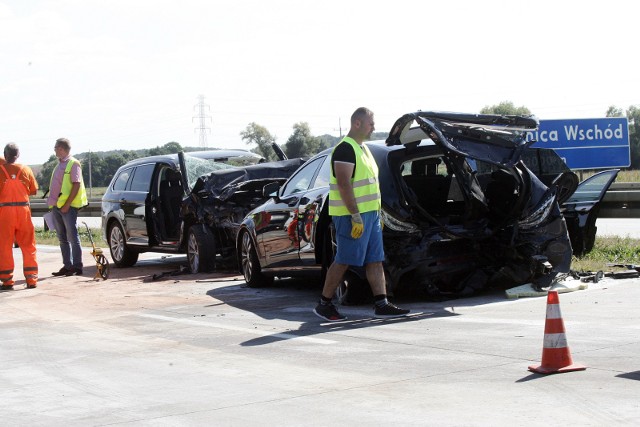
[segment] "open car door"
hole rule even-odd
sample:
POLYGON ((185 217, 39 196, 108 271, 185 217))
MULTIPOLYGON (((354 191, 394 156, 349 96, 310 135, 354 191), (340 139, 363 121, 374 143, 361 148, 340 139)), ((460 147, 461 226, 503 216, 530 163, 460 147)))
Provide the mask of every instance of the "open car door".
POLYGON ((612 169, 600 172, 588 178, 579 184, 575 192, 561 205, 561 209, 565 218, 570 237, 574 255, 581 256, 592 250, 594 244, 597 229, 596 222, 598 216, 600 205, 607 191, 615 180, 620 169, 612 169))

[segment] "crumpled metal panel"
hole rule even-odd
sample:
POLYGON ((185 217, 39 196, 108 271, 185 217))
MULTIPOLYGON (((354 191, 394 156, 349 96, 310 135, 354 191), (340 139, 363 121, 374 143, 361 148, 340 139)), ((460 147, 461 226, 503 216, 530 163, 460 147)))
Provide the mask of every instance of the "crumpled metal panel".
POLYGON ((216 237, 217 251, 223 254, 223 258, 232 256, 235 245, 235 236, 242 220, 249 211, 267 200, 268 196, 263 195, 264 186, 273 182, 284 183, 306 160, 298 158, 274 162, 263 163, 243 168, 218 170, 198 178, 188 198, 183 202, 182 215, 187 223, 199 223, 206 224, 216 237))

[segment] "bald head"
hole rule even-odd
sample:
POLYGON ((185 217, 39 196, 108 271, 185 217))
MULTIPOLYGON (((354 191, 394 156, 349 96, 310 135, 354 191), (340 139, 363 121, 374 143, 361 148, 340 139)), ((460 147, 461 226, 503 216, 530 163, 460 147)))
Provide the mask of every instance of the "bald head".
POLYGON ((372 111, 364 107, 360 107, 354 111, 351 117, 351 127, 348 136, 354 139, 357 143, 362 144, 363 141, 370 139, 371 135, 375 129, 374 114, 372 111))

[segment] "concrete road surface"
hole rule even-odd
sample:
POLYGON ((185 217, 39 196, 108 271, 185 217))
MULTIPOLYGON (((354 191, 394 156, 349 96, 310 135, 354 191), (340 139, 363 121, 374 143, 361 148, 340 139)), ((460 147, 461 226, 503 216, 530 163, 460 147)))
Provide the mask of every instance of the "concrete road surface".
MULTIPOLYGON (((108 281, 92 280, 96 265, 85 251, 85 276, 58 278, 49 276, 61 266, 58 248, 41 247, 39 253, 41 282, 36 290, 25 290, 23 281, 12 291, 0 292, 0 424, 7 426, 399 426, 552 425, 591 426, 634 425, 640 424, 640 279, 607 279, 584 290, 560 295, 560 305, 572 359, 589 367, 584 371, 547 376, 533 374, 526 369, 541 360, 547 303, 544 297, 508 300, 498 290, 475 298, 430 303, 413 294, 399 297, 398 304, 412 309, 412 317, 385 321, 373 319, 370 305, 342 307, 349 321, 326 325, 311 312, 321 289, 314 280, 277 280, 272 288, 251 289, 234 273, 167 275, 152 281, 153 275, 176 271, 185 258, 149 255, 133 269, 114 269, 108 281)), ((14 252, 20 273, 19 249, 14 252)))

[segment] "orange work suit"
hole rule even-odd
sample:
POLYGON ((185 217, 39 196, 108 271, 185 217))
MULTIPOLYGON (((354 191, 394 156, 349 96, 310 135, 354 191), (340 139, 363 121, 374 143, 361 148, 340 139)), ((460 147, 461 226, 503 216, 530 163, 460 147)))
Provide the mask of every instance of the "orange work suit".
POLYGON ((29 195, 37 192, 37 184, 30 168, 19 164, 5 164, 0 166, 0 280, 4 286, 10 286, 14 284, 13 275, 14 266, 13 251, 14 240, 19 245, 23 256, 23 273, 29 287, 34 287, 38 279, 38 268, 36 256, 35 233, 29 203, 29 195))

